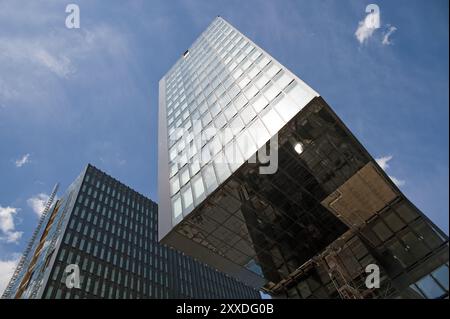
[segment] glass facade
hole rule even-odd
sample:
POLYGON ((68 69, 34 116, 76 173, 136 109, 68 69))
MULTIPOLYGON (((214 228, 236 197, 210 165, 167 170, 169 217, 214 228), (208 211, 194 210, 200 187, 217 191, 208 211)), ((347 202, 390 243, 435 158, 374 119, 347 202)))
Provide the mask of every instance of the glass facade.
POLYGON ((13 275, 8 286, 2 296, 2 298, 25 298, 29 299, 38 297, 40 292, 45 285, 43 283, 48 272, 55 257, 56 248, 62 237, 64 228, 70 216, 71 209, 74 206, 78 191, 83 179, 83 174, 80 174, 77 178, 68 188, 65 194, 60 199, 55 199, 58 186, 55 186, 54 193, 50 196, 51 200, 47 203, 48 211, 42 215, 37 228, 29 244, 29 248, 26 249, 16 270, 17 276, 13 275))
POLYGON ((173 226, 185 217, 207 196, 229 177, 235 169, 246 161, 317 94, 303 82, 220 18, 216 19, 168 73, 165 77, 165 96, 169 166, 170 199, 173 226))
POLYGON ((199 259, 247 283, 277 296, 301 298, 431 298, 448 296, 448 266, 448 237, 440 230, 406 198, 323 99, 302 81, 219 16, 160 81, 159 158, 160 237, 163 242, 199 259), (260 172, 267 164, 258 154, 275 145, 277 170, 269 174, 260 172), (369 288, 366 284, 366 266, 375 265, 381 270, 380 288, 369 288))
MULTIPOLYGON (((48 251, 44 253, 34 252, 44 262, 35 263, 46 265, 40 268, 28 264, 25 273, 31 272, 31 279, 24 285, 24 277, 18 280, 24 288, 22 292, 14 291, 10 297, 23 298, 105 298, 244 298, 260 298, 259 292, 212 268, 180 252, 158 243, 158 209, 157 204, 89 164, 86 170, 72 188, 72 199, 66 207, 64 220, 59 228, 49 227, 51 232, 58 233, 54 245, 49 245, 48 251), (80 273, 80 288, 68 288, 66 282, 68 273, 64 270, 70 265, 77 265, 80 273), (29 283, 40 282, 34 289, 29 283)), ((64 196, 53 207, 53 216, 60 216, 59 202, 67 200, 64 196)))

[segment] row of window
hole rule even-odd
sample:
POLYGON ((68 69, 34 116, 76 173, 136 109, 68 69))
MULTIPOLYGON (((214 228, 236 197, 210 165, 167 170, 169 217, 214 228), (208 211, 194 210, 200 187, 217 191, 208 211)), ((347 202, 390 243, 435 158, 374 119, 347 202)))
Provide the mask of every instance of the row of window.
MULTIPOLYGON (((181 102, 181 104, 172 108, 169 107, 168 113, 168 125, 175 123, 179 125, 186 119, 189 112, 198 109, 203 113, 207 106, 212 106, 216 102, 225 105, 236 96, 240 89, 244 88, 250 81, 243 76, 244 72, 254 78, 271 61, 265 56, 263 56, 261 52, 254 49, 248 53, 246 60, 238 64, 231 59, 224 60, 216 58, 212 59, 211 73, 207 75, 202 76, 202 82, 195 84, 190 83, 200 80, 191 77, 186 79, 186 85, 188 85, 186 93, 181 96, 180 102, 176 102, 176 105, 181 102), (241 77, 241 81, 234 82, 241 77), (229 95, 222 95, 227 91, 229 95)), ((267 74, 271 74, 276 71, 274 63, 271 68, 267 68, 267 74)), ((251 91, 247 91, 247 96, 251 95, 251 91)), ((211 56, 215 53, 209 53, 211 56)), ((170 105, 170 98, 168 104, 170 105)))
POLYGON ((149 243, 145 243, 141 246, 109 236, 110 240, 107 240, 108 235, 104 234, 104 240, 100 242, 100 235, 95 238, 95 234, 90 233, 90 236, 83 236, 82 234, 69 231, 64 235, 64 243, 101 259, 105 259, 109 262, 122 265, 123 260, 131 257, 135 260, 144 262, 151 265, 152 261, 148 255, 148 252, 151 252, 153 246, 149 243))
MULTIPOLYGON (((177 289, 182 294, 192 292, 192 285, 196 280, 191 271, 198 272, 205 292, 212 293, 217 289, 216 277, 225 282, 232 282, 233 280, 208 268, 172 250, 164 247, 155 242, 149 242, 139 233, 146 220, 138 220, 142 223, 135 222, 135 226, 125 228, 119 224, 119 216, 109 208, 96 211, 95 204, 92 208, 76 205, 63 241, 67 246, 61 249, 59 260, 65 263, 79 263, 82 272, 88 272, 93 280, 104 280, 106 285, 112 286, 107 291, 115 285, 121 285, 126 288, 131 288, 132 293, 139 295, 142 291, 132 285, 129 278, 126 282, 122 274, 119 278, 120 271, 129 272, 144 280, 150 280, 149 286, 160 284, 167 288, 170 279, 169 272, 177 273, 177 289), (116 228, 100 227, 103 220, 104 225, 116 225, 116 228), (83 258, 84 254, 90 255, 90 260, 86 257, 83 258), (170 266, 174 268, 169 271, 170 266)), ((101 283, 97 288, 90 283, 91 294, 102 297, 101 292, 101 283)), ((92 199, 89 195, 86 186, 80 194, 92 199)), ((236 289, 250 289, 236 282, 236 289)), ((147 229, 152 233, 156 235, 158 229, 147 229)), ((127 216, 123 215, 123 222, 125 225, 127 216)), ((96 204, 102 204, 95 200, 96 204)))
POLYGON ((421 296, 428 299, 433 299, 448 298, 449 294, 449 271, 448 264, 444 264, 431 273, 410 286, 414 290, 421 296))
POLYGON ((143 203, 149 200, 125 186, 120 184, 119 182, 112 183, 108 181, 103 173, 86 173, 82 188, 83 191, 88 190, 88 194, 91 195, 92 191, 96 190, 88 185, 90 185, 112 197, 119 201, 125 203, 136 211, 141 211, 141 205, 143 210, 148 214, 148 207, 143 203), (120 188, 124 188, 124 190, 120 190, 120 188))
MULTIPOLYGON (((258 88, 262 89, 281 68, 275 63, 270 63, 270 58, 262 54, 259 50, 253 49, 243 62, 236 63, 234 59, 229 57, 224 60, 219 57, 214 58, 212 68, 213 70, 211 76, 206 76, 203 83, 196 88, 194 92, 190 93, 189 90, 187 97, 182 96, 183 102, 180 108, 173 114, 169 111, 168 122, 169 127, 173 122, 179 128, 183 121, 187 119, 189 112, 193 112, 198 109, 201 114, 209 108, 214 113, 214 107, 218 109, 215 103, 221 104, 222 108, 226 105, 243 89, 247 87, 245 91, 245 98, 250 99, 256 95, 257 91, 255 87, 247 85, 259 74, 261 74, 255 82, 258 88), (225 91, 229 95, 222 95, 225 91)), ((289 79, 288 73, 278 79, 279 84, 289 79)), ((265 92, 270 96, 270 89, 265 92)), ((186 81, 190 81, 189 77, 186 81)), ((239 100, 236 105, 239 105, 239 100)), ((209 53, 213 55, 216 53, 209 53)))
MULTIPOLYGON (((191 74, 195 70, 201 71, 200 76, 207 73, 211 70, 210 63, 214 57, 208 55, 211 50, 210 44, 207 42, 211 41, 210 35, 214 34, 218 34, 218 30, 214 31, 207 29, 194 43, 189 51, 189 55, 186 56, 178 61, 166 75, 167 81, 167 89, 169 98, 173 98, 175 94, 179 94, 183 92, 183 81, 187 74, 191 74)), ((227 36, 228 42, 237 43, 242 39, 237 32, 232 31, 230 27, 224 27, 221 33, 225 36, 227 36)), ((176 99, 179 96, 175 96, 176 99)))
MULTIPOLYGON (((259 56, 253 68, 247 69, 252 63, 245 66, 246 72, 242 70, 241 66, 233 71, 232 78, 236 83, 227 90, 222 88, 219 80, 215 89, 204 101, 192 101, 191 105, 194 114, 198 114, 198 119, 202 124, 198 130, 203 136, 198 143, 195 134, 189 134, 193 130, 194 122, 196 115, 190 117, 189 110, 185 110, 182 117, 169 128, 169 134, 176 134, 175 140, 179 139, 178 143, 172 146, 169 151, 170 169, 170 185, 172 200, 172 211, 174 223, 178 222, 182 215, 186 216, 193 208, 199 202, 204 198, 209 190, 213 190, 217 185, 230 176, 232 171, 238 167, 263 145, 300 110, 301 105, 305 104, 306 93, 287 71, 281 70, 280 66, 266 57, 259 56), (176 131, 178 124, 183 125, 183 118, 186 125, 187 132, 176 131), (228 97, 220 103, 222 96, 228 97), (262 66, 263 72, 258 75, 262 66), (198 174, 201 169, 203 174, 198 174)), ((213 79, 209 85, 215 85, 213 79)), ((229 64, 234 59, 227 59, 229 64)))
MULTIPOLYGON (((93 209, 79 204, 78 203, 74 210, 74 215, 81 219, 81 221, 71 220, 69 226, 72 228, 76 228, 79 233, 83 225, 83 221, 102 230, 103 228, 107 232, 117 232, 122 235, 123 238, 129 241, 138 242, 138 236, 140 241, 149 238, 157 241, 154 230, 158 226, 152 222, 148 223, 147 219, 141 223, 128 219, 126 215, 118 214, 104 206, 101 209, 101 203, 97 203, 97 209, 93 209), (134 231, 135 235, 132 236, 130 231, 134 231)), ((83 230, 85 236, 89 231, 89 225, 86 225, 83 230)), ((93 227, 90 232, 96 231, 93 227)))
MULTIPOLYGON (((168 264, 171 265, 177 260, 165 260, 159 259, 159 270, 152 267, 152 261, 157 255, 150 255, 150 265, 143 265, 134 262, 132 257, 120 258, 120 262, 117 263, 93 252, 89 254, 90 260, 87 257, 83 258, 81 254, 77 254, 69 246, 68 249, 62 248, 59 256, 59 260, 68 264, 75 263, 80 266, 82 274, 87 272, 99 278, 104 278, 127 287, 133 287, 133 282, 127 282, 127 276, 123 277, 123 274, 130 272, 138 275, 142 278, 162 284, 168 285, 168 264), (103 268, 101 262, 107 262, 103 268), (121 276, 120 269, 125 269, 121 276), (108 267, 113 270, 108 272, 108 267), (93 257, 99 257, 95 260, 93 257)), ((198 265, 192 269, 186 258, 181 258, 178 256, 178 263, 172 271, 177 271, 178 274, 177 285, 183 284, 187 287, 195 282, 192 271, 198 271, 201 279, 203 277, 207 280, 203 287, 206 291, 217 289, 216 284, 225 285, 229 279, 221 280, 224 276, 212 271, 206 271, 205 266, 198 265)), ((54 280, 58 274, 59 267, 54 274, 54 280)), ((139 293, 139 288, 136 288, 139 293)))
POLYGON ((170 288, 178 291, 182 294, 187 294, 191 296, 195 293, 207 296, 221 296, 236 297, 241 293, 240 297, 251 296, 253 290, 215 271, 210 270, 203 265, 188 260, 180 255, 173 252, 169 255, 174 257, 164 261, 164 271, 158 271, 150 267, 146 267, 143 275, 139 270, 133 269, 124 270, 104 261, 95 259, 90 256, 74 252, 70 247, 63 247, 59 259, 62 263, 57 264, 53 273, 52 280, 64 286, 65 280, 65 275, 63 271, 63 265, 71 263, 75 263, 80 266, 81 281, 82 289, 84 292, 94 296, 105 297, 100 291, 105 288, 107 292, 118 290, 124 291, 129 288, 137 295, 147 295, 151 297, 157 293, 156 290, 161 290, 161 288, 170 288), (187 265, 187 268, 183 268, 183 264, 187 265), (192 263, 192 268, 188 265, 192 263), (153 288, 153 295, 151 291, 153 288))
POLYGON ((167 74, 167 80, 169 93, 173 93, 174 88, 178 87, 179 88, 182 82, 183 76, 193 70, 206 69, 207 63, 200 58, 204 57, 210 50, 210 46, 220 51, 220 47, 224 48, 230 44, 237 44, 238 42, 243 40, 239 33, 234 30, 222 20, 218 19, 211 24, 193 44, 189 51, 189 55, 185 55, 185 59, 180 59, 171 69, 167 74))

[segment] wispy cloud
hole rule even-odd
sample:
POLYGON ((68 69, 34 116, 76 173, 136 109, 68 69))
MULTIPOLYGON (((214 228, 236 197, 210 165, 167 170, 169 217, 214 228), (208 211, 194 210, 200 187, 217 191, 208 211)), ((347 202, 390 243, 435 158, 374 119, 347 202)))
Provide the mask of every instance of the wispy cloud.
POLYGON ((390 37, 397 29, 395 26, 388 25, 388 29, 387 30, 384 34, 383 36, 382 43, 384 45, 388 45, 392 44, 390 37))
POLYGON ((19 209, 12 207, 8 207, 10 206, 4 207, 0 206, 0 240, 9 243, 18 243, 22 236, 23 232, 16 231, 16 227, 14 219, 14 215, 16 215, 19 209))
POLYGON ((46 50, 40 47, 34 54, 34 58, 44 66, 48 68, 52 72, 62 78, 68 78, 70 74, 75 72, 75 68, 71 60, 65 55, 55 56, 51 54, 46 50))
MULTIPOLYGON (((391 155, 386 155, 388 156, 383 156, 375 159, 379 166, 385 171, 390 167, 389 163, 393 158, 393 156, 391 155)), ((391 180, 399 187, 404 186, 406 182, 403 180, 399 179, 394 176, 390 175, 388 175, 391 180)))
POLYGON ((9 282, 12 276, 16 266, 19 260, 20 256, 19 254, 15 254, 10 258, 12 259, 0 259, 0 295, 1 295, 9 282))
POLYGON ((359 43, 363 44, 369 41, 370 38, 374 35, 377 30, 385 30, 381 39, 382 45, 388 45, 392 44, 390 37, 397 29, 395 26, 388 24, 382 27, 380 26, 381 20, 380 12, 379 10, 373 11, 367 14, 363 20, 358 22, 358 26, 354 34, 359 43))
MULTIPOLYGON (((0 62, 4 65, 0 69, 6 72, 11 70, 12 66, 16 65, 16 70, 22 70, 43 76, 48 76, 45 71, 62 78, 66 79, 77 72, 80 60, 90 59, 92 54, 99 53, 111 55, 127 53, 127 47, 121 34, 109 26, 104 25, 100 25, 89 28, 85 28, 76 33, 69 33, 63 28, 48 35, 37 37, 28 37, 22 36, 18 37, 0 36, 0 62)), ((14 96, 12 88, 5 82, 2 82, 0 87, 3 95, 10 97, 14 96)), ((5 75, 13 76, 9 72, 5 75)))
POLYGON ((403 180, 401 180, 393 176, 389 175, 389 176, 394 183, 395 184, 399 187, 404 186, 406 182, 403 180))
POLYGON ((41 216, 44 210, 46 204, 50 196, 44 193, 40 193, 32 197, 27 200, 27 203, 32 209, 39 217, 41 216))
POLYGON ((376 161, 380 167, 384 170, 387 170, 385 169, 389 168, 389 164, 388 164, 391 159, 392 161, 393 156, 391 155, 387 155, 389 156, 385 156, 378 158, 376 158, 376 161))
POLYGON ((354 34, 357 40, 362 44, 366 42, 372 36, 379 25, 374 24, 373 21, 380 21, 380 12, 378 11, 375 11, 368 13, 364 19, 358 23, 358 27, 354 34))
MULTIPOLYGON (((32 102, 32 105, 41 104, 45 106, 47 101, 53 101, 64 94, 64 80, 76 81, 78 76, 90 73, 89 69, 94 65, 98 68, 105 68, 110 67, 104 61, 109 58, 125 57, 129 52, 126 38, 121 30, 110 24, 86 24, 79 30, 70 30, 65 27, 64 22, 65 12, 51 1, 44 1, 38 5, 31 5, 33 10, 20 4, 9 3, 0 9, 9 13, 0 12, 0 21, 10 29, 0 30, 0 72, 2 76, 0 80, 0 105, 4 107, 21 102, 32 102), (23 17, 28 15, 32 15, 28 20, 23 17), (35 33, 36 28, 42 32, 35 33), (36 21, 41 22, 35 25, 36 21)), ((95 76, 102 76, 103 72, 96 72, 95 76)), ((90 76, 82 80, 92 80, 92 74, 90 76)))
POLYGON ((15 166, 19 168, 30 162, 30 154, 28 153, 24 155, 20 158, 15 161, 15 166))

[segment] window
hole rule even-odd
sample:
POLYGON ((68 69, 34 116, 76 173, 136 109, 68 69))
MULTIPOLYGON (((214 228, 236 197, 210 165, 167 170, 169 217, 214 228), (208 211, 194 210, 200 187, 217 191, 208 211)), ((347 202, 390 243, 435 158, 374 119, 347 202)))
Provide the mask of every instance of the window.
POLYGON ((293 116, 297 114, 297 113, 302 109, 298 106, 284 94, 280 94, 272 103, 274 104, 272 104, 275 109, 285 122, 287 122, 291 120, 293 116))
POLYGON ((378 220, 373 226, 372 228, 373 230, 382 241, 384 241, 389 238, 393 234, 381 220, 378 220))
POLYGON ((170 174, 169 176, 171 177, 178 171, 177 164, 172 164, 170 167, 170 174))
POLYGON ((180 187, 179 179, 178 174, 170 180, 171 195, 173 195, 179 191, 180 187))
POLYGON ((256 116, 256 113, 253 108, 250 104, 246 104, 248 105, 242 110, 240 114, 245 124, 247 124, 251 122, 256 116))
POLYGON ((288 74, 286 71, 281 71, 274 79, 274 81, 279 88, 282 89, 286 88, 286 87, 293 79, 293 77, 289 75, 288 74))
POLYGON ((193 198, 191 189, 189 185, 183 189, 181 193, 183 200, 184 211, 188 211, 192 210, 193 206, 193 198))
MULTIPOLYGON (((231 99, 232 99, 239 94, 240 90, 238 86, 236 85, 232 85, 229 89, 228 93, 231 99)), ((229 102, 228 100, 227 103, 229 102)))
POLYGON ((236 143, 231 143, 226 146, 224 153, 225 157, 226 157, 227 161, 233 169, 233 170, 243 164, 244 160, 241 155, 238 148, 236 143))
POLYGON ((243 131, 236 139, 237 143, 242 154, 245 160, 249 159, 257 150, 255 144, 250 136, 247 131, 243 131))
POLYGON ((417 235, 412 232, 408 230, 401 238, 407 247, 407 249, 413 253, 417 258, 420 258, 430 252, 430 250, 417 235))
MULTIPOLYGON (((242 75, 243 71, 239 68, 238 68, 233 72, 232 76, 235 78, 233 79, 237 79, 242 75)), ((231 65, 230 65, 233 69, 235 65, 235 63, 231 65)), ((230 70, 232 70, 231 67, 230 70)))
POLYGON ((401 202, 395 209, 399 215, 405 222, 409 223, 419 217, 418 213, 414 210, 411 206, 404 202, 401 202))
POLYGON ((233 102, 236 107, 237 110, 240 110, 247 102, 247 100, 242 93, 237 96, 237 97, 233 102))
POLYGON ((61 299, 62 295, 62 291, 61 288, 59 288, 56 293, 55 298, 56 299, 61 299))
POLYGON ((445 293, 443 289, 438 284, 431 276, 426 276, 417 282, 416 284, 425 295, 426 297, 430 299, 434 299, 442 297, 445 293))
POLYGON ((221 113, 216 117, 215 122, 215 127, 219 130, 224 127, 227 121, 223 113, 221 113))
POLYGON ((260 93, 255 98, 252 104, 254 108, 258 113, 262 110, 268 105, 268 101, 267 100, 264 96, 264 95, 260 93))
POLYGON ((245 126, 243 122, 239 116, 238 116, 234 118, 230 125, 231 130, 234 135, 237 135, 245 126))
POLYGON ((389 227, 391 229, 395 232, 397 232, 401 229, 406 225, 397 215, 392 209, 385 213, 384 218, 384 219, 389 227))
POLYGON ((438 235, 431 225, 427 224, 424 220, 421 220, 416 222, 411 226, 419 235, 421 240, 425 241, 425 242, 429 247, 433 249, 438 247, 439 246, 443 243, 443 241, 438 235))
POLYGON ((217 115, 221 110, 221 109, 218 103, 214 103, 216 104, 213 104, 210 108, 211 113, 213 117, 216 117, 217 115))
POLYGON ((46 299, 50 299, 52 293, 54 288, 53 287, 51 284, 48 288, 44 298, 46 299))
POLYGON ((260 51, 256 50, 252 55, 251 58, 252 60, 256 60, 260 57, 262 53, 260 51))
POLYGON ((269 83, 264 89, 263 92, 269 101, 271 101, 279 94, 281 90, 275 85, 273 83, 269 83))
POLYGON ((216 136, 210 143, 210 147, 211 155, 214 156, 222 149, 222 144, 218 136, 216 136))
POLYGON ((228 121, 232 119, 237 112, 234 106, 231 103, 225 108, 224 113, 228 121))
POLYGON ((212 191, 217 185, 217 182, 213 167, 212 166, 211 164, 207 164, 202 171, 203 178, 207 187, 208 191, 212 191))
POLYGON ((252 79, 253 79, 257 76, 260 71, 259 70, 256 66, 252 66, 248 72, 249 77, 252 79))
POLYGON ((276 134, 285 124, 285 123, 274 109, 270 109, 262 115, 262 120, 267 128, 271 134, 272 135, 276 134))
POLYGON ((177 149, 176 147, 172 147, 169 152, 169 157, 170 161, 174 161, 177 155, 177 149))
POLYGON ((264 56, 258 61, 259 68, 260 67, 262 70, 270 61, 270 59, 268 57, 264 56))
POLYGON ((181 185, 185 185, 189 180, 189 171, 187 166, 181 171, 180 176, 181 174, 181 185))
POLYGON ((182 211, 181 198, 178 196, 172 200, 172 209, 174 218, 177 219, 180 215, 181 217, 182 211))
POLYGON ((449 269, 447 265, 443 265, 440 267, 432 273, 432 275, 435 279, 442 287, 448 291, 449 287, 449 269))
POLYGON ((72 239, 72 247, 76 247, 77 246, 78 238, 78 237, 75 233, 72 239))
POLYGON ((312 99, 312 95, 298 83, 295 81, 290 84, 286 90, 286 92, 294 101, 300 108, 302 108, 312 99))
POLYGON ((204 190, 203 180, 201 175, 198 175, 192 179, 192 184, 194 195, 196 200, 200 199, 204 194, 205 188, 204 190))
POLYGON ((398 260, 399 260, 403 267, 407 267, 413 263, 415 262, 416 258, 410 253, 408 251, 405 246, 404 246, 399 242, 395 239, 391 244, 387 246, 387 247, 396 258, 398 260))
POLYGON ((253 123, 249 128, 249 130, 251 134, 256 142, 258 148, 262 147, 270 138, 270 136, 267 130, 259 119, 256 119, 253 123))
POLYGON ((253 97, 258 93, 258 89, 253 85, 248 85, 244 91, 244 93, 247 98, 247 99, 251 99, 253 97))
POLYGON ((222 107, 222 109, 226 105, 231 102, 231 100, 228 96, 227 94, 221 94, 223 95, 219 98, 219 102, 222 107))
POLYGON ((218 155, 214 160, 214 166, 216 174, 217 177, 220 183, 225 181, 231 174, 230 169, 229 171, 228 165, 224 156, 222 152, 218 154, 218 155))
POLYGON ((271 78, 275 76, 281 69, 278 65, 273 62, 272 62, 265 73, 271 78))
POLYGON ((245 88, 250 81, 251 81, 247 76, 243 76, 241 80, 238 82, 240 83, 238 83, 241 89, 245 88))

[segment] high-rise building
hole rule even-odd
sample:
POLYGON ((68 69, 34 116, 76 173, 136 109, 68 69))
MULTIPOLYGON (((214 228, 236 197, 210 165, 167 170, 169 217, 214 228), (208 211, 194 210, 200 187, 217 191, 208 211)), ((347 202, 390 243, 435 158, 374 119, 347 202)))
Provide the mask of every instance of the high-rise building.
POLYGON ((158 217, 156 204, 149 199, 92 166, 88 165, 63 196, 57 199, 54 191, 41 218, 39 225, 8 286, 3 294, 3 298, 172 298, 260 298, 259 292, 212 268, 182 253, 158 243, 157 224, 158 217))
POLYGON ((448 298, 448 237, 409 201, 343 123, 319 94, 222 18, 218 16, 159 82, 159 234, 161 241, 209 264, 256 288, 261 288, 274 296, 306 298, 448 298))

